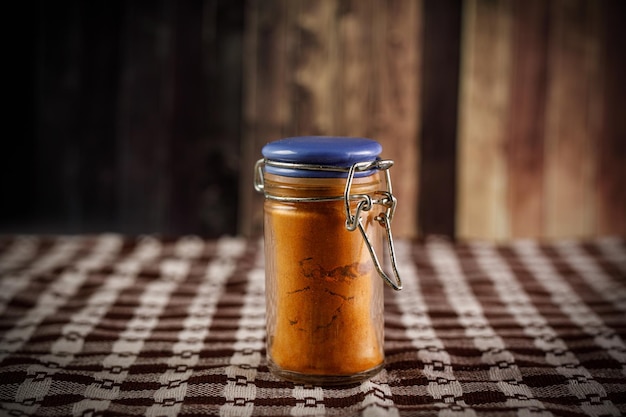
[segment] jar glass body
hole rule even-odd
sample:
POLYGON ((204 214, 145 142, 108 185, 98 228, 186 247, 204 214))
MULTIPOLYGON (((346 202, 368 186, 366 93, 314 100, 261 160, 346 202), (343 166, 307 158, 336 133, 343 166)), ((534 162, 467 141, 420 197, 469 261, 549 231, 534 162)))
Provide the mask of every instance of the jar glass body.
MULTIPOLYGON (((366 244, 359 230, 349 231, 345 228, 346 220, 345 202, 342 198, 332 201, 283 201, 267 198, 264 204, 265 255, 266 263, 267 347, 268 366, 274 374, 292 381, 315 384, 343 384, 365 379, 380 371, 384 362, 384 315, 383 282, 376 271, 366 244)), ((309 198, 343 196, 346 178, 297 178, 266 174, 264 181, 265 194, 280 197, 309 198)), ((370 210, 361 212, 361 223, 375 250, 380 254, 384 230, 375 218, 378 214, 375 207, 370 210)), ((351 194, 371 194, 380 189, 380 174, 377 172, 366 177, 353 179, 351 194)), ((351 208, 353 214, 357 204, 353 202, 351 208)))

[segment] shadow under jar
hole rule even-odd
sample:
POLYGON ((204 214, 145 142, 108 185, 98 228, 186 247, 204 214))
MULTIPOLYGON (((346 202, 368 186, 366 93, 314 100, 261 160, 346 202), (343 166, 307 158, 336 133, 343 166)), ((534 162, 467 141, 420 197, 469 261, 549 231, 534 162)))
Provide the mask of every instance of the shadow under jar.
POLYGON ((361 381, 378 373, 384 365, 384 350, 383 281, 398 290, 402 287, 395 264, 390 224, 395 206, 388 169, 394 162, 378 158, 382 149, 378 142, 363 138, 329 137, 295 137, 269 143, 263 149, 263 158, 257 163, 255 187, 265 195, 264 218, 266 277, 266 318, 268 366, 274 375, 296 382, 324 385, 337 385, 361 381), (386 239, 395 278, 390 278, 383 270, 376 254, 382 253, 382 245, 386 239))

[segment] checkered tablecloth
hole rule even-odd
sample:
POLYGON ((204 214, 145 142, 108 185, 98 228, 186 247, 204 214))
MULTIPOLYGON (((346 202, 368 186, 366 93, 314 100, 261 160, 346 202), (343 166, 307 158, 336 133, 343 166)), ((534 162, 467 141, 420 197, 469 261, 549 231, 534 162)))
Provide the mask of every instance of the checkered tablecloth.
POLYGON ((264 281, 262 241, 231 238, 205 241, 193 236, 167 240, 154 237, 129 238, 113 235, 67 237, 0 236, 0 415, 94 416, 98 415, 199 416, 314 415, 415 416, 515 416, 614 416, 626 414, 626 240, 619 238, 553 242, 517 241, 502 245, 477 242, 455 243, 440 238, 397 242, 398 264, 406 288, 400 292, 386 291, 386 365, 384 371, 368 382, 332 389, 280 381, 268 373, 264 353, 264 281))

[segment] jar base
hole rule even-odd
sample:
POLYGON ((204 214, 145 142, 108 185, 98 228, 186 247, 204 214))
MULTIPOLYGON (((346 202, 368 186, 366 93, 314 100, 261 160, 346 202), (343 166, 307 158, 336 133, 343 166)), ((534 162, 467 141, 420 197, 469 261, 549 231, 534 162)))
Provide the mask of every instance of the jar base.
POLYGON ((377 366, 362 372, 346 375, 330 375, 308 374, 286 370, 279 367, 270 360, 268 363, 268 367, 271 373, 279 378, 296 383, 326 386, 334 386, 347 385, 361 382, 371 378, 380 372, 384 366, 384 362, 377 366))

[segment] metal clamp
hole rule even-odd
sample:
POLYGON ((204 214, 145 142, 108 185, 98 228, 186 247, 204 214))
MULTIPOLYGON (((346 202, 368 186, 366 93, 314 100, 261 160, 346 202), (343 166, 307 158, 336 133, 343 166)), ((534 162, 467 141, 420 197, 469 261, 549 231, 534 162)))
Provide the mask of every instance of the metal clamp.
POLYGON ((341 167, 272 161, 262 158, 257 161, 255 165, 254 187, 256 191, 261 192, 269 199, 287 202, 299 202, 344 201, 346 216, 345 228, 349 231, 354 231, 358 228, 366 244, 376 270, 381 278, 391 287, 395 290, 402 290, 402 282, 398 272, 396 258, 391 229, 391 223, 395 210, 397 201, 393 194, 389 169, 393 164, 393 160, 384 160, 378 159, 374 161, 358 162, 347 168, 341 167), (263 169, 266 165, 283 168, 299 169, 315 171, 347 172, 346 185, 342 196, 319 197, 288 197, 272 195, 265 190, 263 169), (386 209, 374 218, 384 229, 394 278, 392 279, 383 269, 373 246, 361 222, 361 213, 370 211, 376 205, 382 205, 386 209), (385 172, 386 190, 374 193, 380 198, 374 198, 367 194, 351 194, 352 184, 356 173, 372 170, 381 170, 385 172), (354 215, 351 211, 352 201, 358 201, 354 215))
POLYGON ((349 171, 344 192, 344 200, 346 212, 346 230, 353 231, 358 228, 366 244, 376 270, 381 278, 391 287, 397 291, 401 290, 403 286, 397 267, 395 251, 391 229, 391 221, 395 212, 397 201, 392 192, 392 187, 389 169, 394 163, 390 160, 378 160, 371 163, 368 162, 356 163, 352 165, 349 171), (373 246, 361 222, 360 212, 371 210, 374 204, 378 204, 386 207, 385 212, 381 212, 375 218, 381 226, 385 228, 385 236, 387 243, 394 279, 391 278, 383 269, 373 246), (355 214, 351 214, 350 203, 354 196, 350 194, 353 179, 356 172, 369 170, 374 168, 385 171, 386 191, 380 191, 375 193, 383 197, 378 199, 373 199, 368 195, 360 195, 361 200, 357 205, 355 214))

